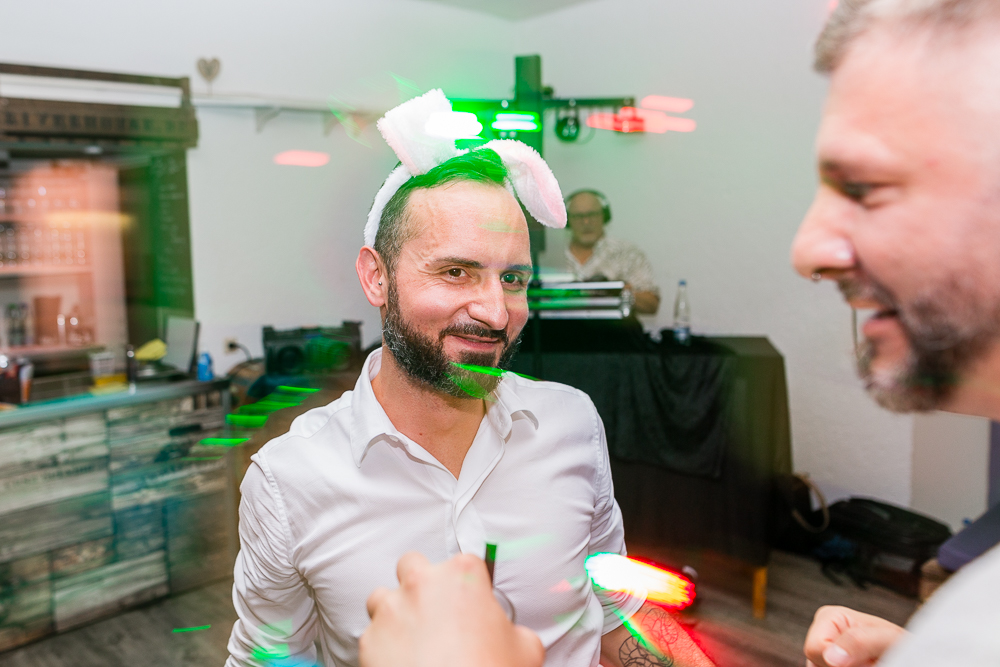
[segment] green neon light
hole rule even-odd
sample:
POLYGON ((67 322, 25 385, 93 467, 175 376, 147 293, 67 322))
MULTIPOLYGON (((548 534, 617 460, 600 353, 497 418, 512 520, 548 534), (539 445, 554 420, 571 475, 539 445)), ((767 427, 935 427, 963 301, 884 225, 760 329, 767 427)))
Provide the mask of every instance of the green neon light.
POLYGON ((255 403, 242 406, 237 410, 237 414, 269 414, 278 410, 297 406, 299 403, 273 401, 273 400, 263 399, 255 403))
POLYGON ((502 377, 504 371, 497 368, 458 363, 459 362, 452 362, 452 365, 470 372, 480 373, 497 377, 502 377))
POLYGON ((481 373, 497 377, 502 377, 505 373, 510 373, 529 380, 538 381, 538 378, 512 371, 491 367, 487 367, 468 364, 464 364, 451 361, 452 365, 467 371, 472 372, 481 373))
POLYGON ((253 649, 252 655, 255 659, 267 662, 273 660, 281 660, 289 658, 291 654, 287 644, 280 644, 268 647, 258 646, 253 649))
POLYGON ((180 633, 198 631, 209 629, 211 628, 211 625, 206 625, 202 626, 183 628, 176 628, 172 630, 172 633, 180 633))
POLYGON ((539 114, 532 112, 517 111, 513 112, 499 112, 495 114, 494 119, 490 126, 495 130, 508 131, 539 132, 541 127, 541 122, 539 114))
POLYGON ((459 389, 475 399, 482 399, 487 398, 488 394, 480 385, 470 378, 465 378, 450 374, 446 375, 459 389))
POLYGON ((232 447, 243 443, 249 440, 249 438, 206 438, 198 442, 199 445, 206 446, 219 446, 232 447))
POLYGON ((259 428, 265 425, 268 415, 234 414, 230 414, 226 416, 226 423, 231 425, 249 428, 259 428))
POLYGON ((296 393, 311 394, 320 391, 319 389, 315 388, 305 388, 281 385, 277 387, 277 392, 296 393))

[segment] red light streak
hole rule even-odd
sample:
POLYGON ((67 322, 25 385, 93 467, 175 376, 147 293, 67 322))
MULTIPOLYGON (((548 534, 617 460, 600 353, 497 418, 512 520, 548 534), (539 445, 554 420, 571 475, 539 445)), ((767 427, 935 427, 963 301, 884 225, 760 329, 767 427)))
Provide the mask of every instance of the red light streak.
POLYGON ((623 133, 641 132, 645 132, 645 123, 643 119, 631 113, 635 109, 628 107, 623 107, 621 114, 603 113, 590 114, 587 119, 587 125, 594 128, 611 130, 623 133))
POLYGON ((313 151, 295 150, 290 150, 276 154, 273 159, 275 164, 286 166, 319 167, 326 165, 330 161, 330 156, 326 153, 313 151))
POLYGON ((640 591, 645 593, 647 601, 672 610, 681 610, 691 605, 696 597, 695 584, 682 575, 654 564, 614 554, 595 554, 587 559, 586 567, 594 583, 603 589, 627 592, 640 591))
POLYGON ((694 104, 693 100, 684 98, 680 98, 656 95, 650 95, 643 98, 640 102, 640 106, 646 109, 651 109, 674 113, 683 113, 691 109, 694 104))
POLYGON ((693 132, 698 124, 692 119, 667 115, 666 111, 681 113, 690 109, 695 103, 689 99, 652 95, 644 98, 641 102, 642 108, 622 107, 619 113, 595 113, 588 116, 586 123, 589 127, 615 131, 622 133, 644 132, 655 133, 678 132, 693 132))

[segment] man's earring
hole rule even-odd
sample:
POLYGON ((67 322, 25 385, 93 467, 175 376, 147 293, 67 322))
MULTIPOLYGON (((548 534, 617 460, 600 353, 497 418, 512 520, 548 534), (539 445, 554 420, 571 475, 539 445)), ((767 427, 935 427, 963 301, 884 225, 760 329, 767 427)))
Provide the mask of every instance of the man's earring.
POLYGON ((380 285, 381 287, 382 283, 380 280, 378 283, 379 287, 380 285))

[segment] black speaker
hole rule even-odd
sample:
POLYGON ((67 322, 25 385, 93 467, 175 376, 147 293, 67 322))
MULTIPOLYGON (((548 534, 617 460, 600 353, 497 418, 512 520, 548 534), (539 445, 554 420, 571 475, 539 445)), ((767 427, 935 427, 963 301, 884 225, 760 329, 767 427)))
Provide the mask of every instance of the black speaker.
POLYGON ((574 110, 566 115, 559 116, 555 124, 555 131, 557 138, 565 142, 573 142, 578 139, 580 132, 580 123, 578 114, 574 110))
POLYGON ((340 327, 310 327, 278 331, 269 326, 263 327, 263 345, 265 352, 266 374, 283 375, 321 374, 341 371, 361 361, 361 345, 360 322, 344 321, 340 327))

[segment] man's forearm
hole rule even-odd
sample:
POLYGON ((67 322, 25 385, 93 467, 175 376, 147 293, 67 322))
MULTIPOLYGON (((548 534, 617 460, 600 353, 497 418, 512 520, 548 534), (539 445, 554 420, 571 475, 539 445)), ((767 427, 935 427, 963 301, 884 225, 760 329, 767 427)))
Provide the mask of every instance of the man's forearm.
POLYGON ((660 298, 655 292, 649 291, 636 291, 634 294, 634 307, 637 312, 645 314, 656 314, 660 303, 660 298))
POLYGON ((601 646, 602 664, 609 667, 715 667, 675 619, 669 613, 654 605, 646 604, 623 625, 603 637, 601 646))

